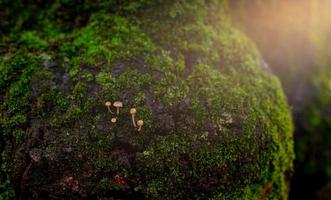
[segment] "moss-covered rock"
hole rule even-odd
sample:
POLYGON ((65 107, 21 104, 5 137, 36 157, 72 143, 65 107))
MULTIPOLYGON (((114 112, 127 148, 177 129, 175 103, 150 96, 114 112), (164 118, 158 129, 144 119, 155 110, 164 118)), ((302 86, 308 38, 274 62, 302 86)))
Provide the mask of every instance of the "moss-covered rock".
POLYGON ((55 1, 49 4, 32 4, 23 8, 16 2, 7 1, 7 10, 1 10, 2 14, 7 20, 1 23, 1 27, 9 27, 4 37, 0 40, 7 49, 1 53, 0 72, 0 128, 2 137, 1 198, 56 199, 106 198, 127 199, 286 199, 288 191, 287 183, 292 168, 293 152, 291 119, 287 103, 278 80, 261 66, 261 59, 253 44, 242 34, 230 25, 226 1, 139 1, 129 2, 116 1, 79 3, 74 1, 55 1), (108 113, 104 103, 117 100, 124 103, 115 123, 111 123, 111 118, 117 115, 108 113), (144 119, 144 124, 140 133, 133 127, 129 111, 133 106, 137 109, 136 119, 144 119), (17 16, 7 15, 13 11, 23 13, 17 16))

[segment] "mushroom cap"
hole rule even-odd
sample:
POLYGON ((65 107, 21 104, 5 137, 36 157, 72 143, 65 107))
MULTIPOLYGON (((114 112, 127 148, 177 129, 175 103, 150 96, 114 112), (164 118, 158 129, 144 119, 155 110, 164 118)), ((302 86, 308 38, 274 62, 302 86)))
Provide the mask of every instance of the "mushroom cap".
POLYGON ((113 104, 114 107, 123 107, 123 103, 120 101, 115 101, 113 104))
POLYGON ((143 120, 138 120, 137 122, 137 126, 143 126, 144 123, 143 120))
POLYGON ((109 107, 110 106, 112 105, 110 101, 106 101, 108 102, 105 102, 105 106, 109 107))
POLYGON ((117 119, 116 118, 112 118, 111 121, 112 123, 116 123, 117 121, 117 119))
POLYGON ((137 112, 136 108, 131 108, 130 110, 130 114, 133 115, 137 113, 137 112))

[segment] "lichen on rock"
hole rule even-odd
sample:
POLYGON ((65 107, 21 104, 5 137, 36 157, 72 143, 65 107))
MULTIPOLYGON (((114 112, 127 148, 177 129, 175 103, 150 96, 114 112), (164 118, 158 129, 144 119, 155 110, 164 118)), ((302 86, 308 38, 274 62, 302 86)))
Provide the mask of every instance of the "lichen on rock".
MULTIPOLYGON (((288 190, 287 183, 291 173, 293 157, 292 124, 288 106, 279 81, 269 72, 259 66, 261 58, 254 46, 242 33, 232 27, 228 14, 226 1, 135 1, 129 2, 111 1, 94 3, 86 2, 82 5, 75 1, 55 1, 49 5, 32 4, 27 7, 36 13, 23 19, 11 19, 18 25, 0 41, 9 49, 1 53, 0 72, 0 121, 1 133, 5 140, 5 145, 2 151, 2 174, 0 178, 2 187, 12 186, 14 190, 8 196, 48 199, 114 198, 129 199, 286 199, 288 190), (124 105, 114 126, 104 102, 121 100, 124 105), (133 107, 137 109, 137 116, 144 121, 144 128, 138 133, 132 126, 129 110, 133 107), (33 25, 28 29, 14 20, 20 20, 33 25), (25 31, 18 34, 16 29, 25 31)), ((9 8, 19 10, 18 5, 11 4, 9 8)))

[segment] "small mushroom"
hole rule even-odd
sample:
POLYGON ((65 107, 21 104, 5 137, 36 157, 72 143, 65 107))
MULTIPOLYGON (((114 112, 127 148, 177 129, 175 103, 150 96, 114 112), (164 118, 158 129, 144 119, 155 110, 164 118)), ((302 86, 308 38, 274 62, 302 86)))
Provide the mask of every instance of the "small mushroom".
POLYGON ((116 123, 117 122, 117 118, 112 118, 111 121, 112 123, 116 123))
POLYGON ((105 105, 110 113, 114 113, 110 110, 112 109, 110 108, 112 104, 110 103, 112 102, 108 101, 105 103, 105 105))
POLYGON ((119 108, 122 108, 123 107, 123 103, 120 101, 115 101, 113 104, 113 106, 117 108, 117 116, 119 113, 119 108))
POLYGON ((140 131, 142 126, 143 126, 144 123, 143 120, 139 120, 137 121, 138 131, 140 131))
POLYGON ((130 113, 132 116, 132 122, 134 127, 138 127, 137 126, 135 122, 135 118, 134 120, 135 116, 135 115, 137 112, 136 108, 132 108, 130 109, 130 113))

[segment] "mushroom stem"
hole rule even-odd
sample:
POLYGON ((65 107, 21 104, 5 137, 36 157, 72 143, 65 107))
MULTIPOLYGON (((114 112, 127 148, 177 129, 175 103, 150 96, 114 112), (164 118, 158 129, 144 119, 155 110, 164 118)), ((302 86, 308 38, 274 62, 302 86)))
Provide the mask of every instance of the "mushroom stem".
POLYGON ((137 112, 136 108, 132 108, 130 109, 130 113, 132 116, 132 122, 134 127, 137 127, 137 125, 135 121, 135 116, 137 112))
POLYGON ((117 107, 117 115, 119 115, 119 107, 117 107))
POLYGON ((108 111, 111 113, 113 113, 111 110, 110 106, 107 106, 108 111))
POLYGON ((142 126, 139 126, 138 130, 136 131, 141 131, 142 126))
POLYGON ((132 122, 134 127, 137 127, 135 120, 135 115, 133 113, 132 118, 132 122))
POLYGON ((108 101, 105 103, 105 105, 110 113, 114 113, 110 110, 112 109, 110 108, 112 104, 110 103, 112 102, 108 101))

